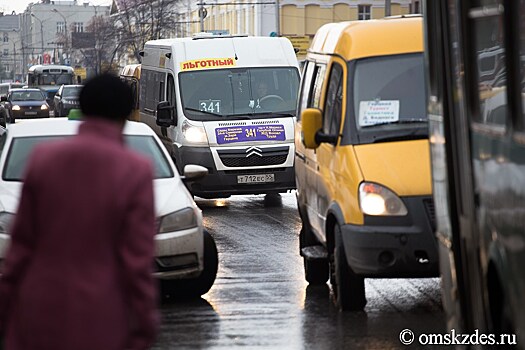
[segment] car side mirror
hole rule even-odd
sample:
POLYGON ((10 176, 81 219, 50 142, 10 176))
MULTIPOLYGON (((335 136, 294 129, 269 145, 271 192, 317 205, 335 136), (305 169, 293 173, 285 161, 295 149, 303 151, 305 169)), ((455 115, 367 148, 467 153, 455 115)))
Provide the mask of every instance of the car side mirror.
POLYGON ((322 117, 321 110, 314 108, 309 108, 302 111, 301 115, 302 135, 302 141, 306 148, 311 149, 315 149, 319 147, 319 143, 316 137, 317 132, 321 130, 322 126, 322 117))
POLYGON ((159 126, 164 127, 168 127, 174 125, 176 125, 176 120, 174 120, 174 107, 170 105, 171 104, 167 101, 163 101, 159 103, 158 103, 156 111, 156 124, 159 126))
POLYGON ((185 182, 187 182, 194 181, 203 177, 207 175, 208 173, 208 169, 202 166, 193 164, 187 164, 184 168, 183 172, 183 176, 181 176, 181 179, 185 182))

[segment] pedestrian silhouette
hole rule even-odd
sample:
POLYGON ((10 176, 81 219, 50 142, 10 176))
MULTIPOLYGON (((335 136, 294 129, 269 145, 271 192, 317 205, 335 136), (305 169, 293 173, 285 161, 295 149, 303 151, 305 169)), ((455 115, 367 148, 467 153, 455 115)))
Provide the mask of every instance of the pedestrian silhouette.
POLYGON ((79 99, 84 121, 80 123, 78 135, 59 141, 51 141, 37 146, 31 155, 25 176, 20 202, 11 232, 11 237, 0 281, 0 325, 6 349, 73 350, 107 350, 148 349, 154 341, 159 321, 156 305, 157 289, 152 276, 154 249, 155 224, 152 169, 148 160, 125 147, 122 132, 126 119, 132 109, 132 93, 129 87, 113 75, 103 74, 88 81, 81 91, 79 99))

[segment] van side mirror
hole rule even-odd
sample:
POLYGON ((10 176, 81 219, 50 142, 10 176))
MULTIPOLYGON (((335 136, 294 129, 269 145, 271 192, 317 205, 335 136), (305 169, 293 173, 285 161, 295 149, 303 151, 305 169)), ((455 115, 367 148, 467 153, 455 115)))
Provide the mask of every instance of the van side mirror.
POLYGON ((313 108, 309 108, 302 111, 301 115, 302 133, 302 141, 306 148, 311 149, 315 149, 319 147, 318 139, 316 141, 316 134, 322 127, 322 117, 321 110, 313 108))
POLYGON ((2 95, 1 97, 0 95, 0 102, 6 102, 7 100, 7 96, 6 95, 2 95))
POLYGON ((176 121, 174 119, 174 107, 170 105, 171 104, 167 101, 163 101, 159 103, 158 102, 156 113, 156 124, 159 126, 164 127, 168 127, 174 125, 176 125, 176 121))

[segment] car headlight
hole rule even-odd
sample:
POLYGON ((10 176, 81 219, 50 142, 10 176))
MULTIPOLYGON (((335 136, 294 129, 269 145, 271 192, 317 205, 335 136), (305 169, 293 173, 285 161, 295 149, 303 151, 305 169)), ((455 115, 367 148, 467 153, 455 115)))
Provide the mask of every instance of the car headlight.
POLYGON ((0 234, 10 234, 11 230, 11 224, 13 223, 15 215, 11 213, 5 212, 0 212, 0 234))
POLYGON ((12 108, 13 111, 19 111, 20 110, 20 106, 18 105, 13 105, 12 108))
POLYGON ((45 104, 41 106, 41 110, 47 110, 48 109, 47 104, 46 106, 45 104))
POLYGON ((378 216, 405 216, 408 212, 406 207, 400 198, 394 193, 388 189, 378 184, 367 182, 362 182, 359 187, 359 202, 361 210, 364 214, 378 216))
POLYGON ((198 226, 197 217, 193 208, 188 207, 183 209, 166 215, 160 218, 159 228, 158 233, 164 233, 178 231, 193 228, 198 226))
POLYGON ((182 124, 182 132, 185 138, 189 143, 198 144, 203 144, 207 145, 208 141, 205 129, 201 126, 195 126, 190 124, 185 120, 182 124))

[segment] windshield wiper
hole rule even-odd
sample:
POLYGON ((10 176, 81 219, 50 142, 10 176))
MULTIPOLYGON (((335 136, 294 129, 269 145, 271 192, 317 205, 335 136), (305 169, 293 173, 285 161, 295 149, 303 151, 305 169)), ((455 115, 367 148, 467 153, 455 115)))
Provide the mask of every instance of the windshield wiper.
POLYGON ((427 119, 417 118, 413 118, 415 119, 400 119, 402 120, 384 122, 373 124, 361 126, 361 128, 368 128, 378 126, 393 124, 403 124, 422 123, 427 123, 427 119))
POLYGON ((207 111, 205 111, 198 109, 190 107, 184 107, 184 110, 199 112, 205 114, 214 116, 223 118, 221 117, 225 116, 224 115, 207 111))

